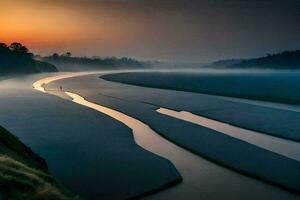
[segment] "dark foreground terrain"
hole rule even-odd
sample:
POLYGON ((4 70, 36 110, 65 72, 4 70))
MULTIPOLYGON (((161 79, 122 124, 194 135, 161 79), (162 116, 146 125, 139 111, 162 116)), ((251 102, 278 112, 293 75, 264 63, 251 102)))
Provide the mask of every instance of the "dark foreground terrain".
POLYGON ((21 200, 25 199, 36 200, 63 200, 80 199, 74 196, 61 185, 49 174, 45 160, 33 152, 32 152, 30 148, 25 145, 18 139, 0 125, 0 195, 0 199, 8 199, 21 200))

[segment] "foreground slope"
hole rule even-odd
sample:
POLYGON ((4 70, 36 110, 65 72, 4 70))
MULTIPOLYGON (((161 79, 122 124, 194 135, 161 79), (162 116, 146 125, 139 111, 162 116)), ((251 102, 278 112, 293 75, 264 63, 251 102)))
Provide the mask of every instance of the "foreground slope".
POLYGON ((40 200, 64 200, 79 199, 73 195, 61 186, 48 172, 46 163, 43 159, 33 152, 19 140, 0 125, 0 197, 2 199, 12 199, 19 200, 23 199, 40 200))

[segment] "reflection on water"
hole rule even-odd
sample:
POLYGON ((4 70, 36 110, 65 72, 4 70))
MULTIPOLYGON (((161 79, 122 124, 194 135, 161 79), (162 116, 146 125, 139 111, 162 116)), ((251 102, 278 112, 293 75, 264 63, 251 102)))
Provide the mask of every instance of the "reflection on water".
POLYGON ((230 125, 225 123, 210 119, 184 111, 179 112, 172 110, 164 108, 158 108, 157 112, 196 124, 212 129, 225 134, 239 139, 271 151, 296 160, 300 161, 300 144, 297 142, 280 138, 265 134, 245 129, 230 125))
POLYGON ((88 75, 99 73, 100 72, 91 71, 93 72, 76 72, 70 73, 59 75, 49 77, 41 79, 33 83, 33 88, 44 93, 46 93, 46 91, 44 87, 45 85, 50 83, 51 82, 63 79, 68 78, 79 76, 88 75))
POLYGON ((165 139, 152 130, 149 126, 136 119, 117 111, 88 101, 79 95, 71 92, 64 92, 74 100, 72 101, 103 113, 123 123, 127 126, 132 129, 136 143, 145 149, 170 160, 176 166, 183 178, 183 183, 159 193, 144 198, 147 199, 184 199, 187 197, 191 199, 251 199, 259 197, 263 199, 270 195, 272 193, 277 193, 279 197, 283 197, 285 193, 279 190, 275 190, 270 186, 253 179, 244 176, 236 173, 207 161, 181 148, 165 139), (249 195, 250 190, 254 190, 257 192, 253 195, 249 195), (218 193, 214 193, 215 189, 219 191, 218 193), (223 185, 224 181, 227 185, 223 185))
POLYGON ((300 112, 300 107, 299 105, 287 104, 280 103, 267 101, 257 100, 246 99, 230 97, 220 96, 216 96, 219 98, 227 100, 234 102, 239 102, 252 105, 257 105, 270 108, 274 108, 284 110, 298 112, 300 112))
MULTIPOLYGON (((294 195, 280 189, 257 180, 237 173, 208 161, 170 142, 159 135, 155 132, 147 125, 138 120, 117 111, 86 100, 78 94, 66 92, 66 95, 70 96, 74 102, 98 111, 107 115, 121 122, 132 129, 136 143, 142 147, 156 154, 166 158, 172 162, 183 177, 183 183, 147 197, 144 199, 196 199, 211 199, 209 200, 219 199, 298 199, 294 195)), ((70 77, 80 76, 76 73, 70 73, 63 76, 53 77, 40 80, 36 83, 34 88, 42 92, 48 92, 43 89, 44 85, 52 81, 70 77)))
POLYGON ((169 157, 168 153, 172 152, 176 146, 164 139, 153 131, 149 126, 136 119, 117 111, 88 101, 79 95, 74 93, 68 92, 64 92, 73 99, 72 101, 81 105, 91 108, 107 115, 119 121, 129 127, 133 131, 135 142, 142 147, 154 153, 162 156, 166 158, 169 157), (168 152, 167 154, 163 152, 168 152))

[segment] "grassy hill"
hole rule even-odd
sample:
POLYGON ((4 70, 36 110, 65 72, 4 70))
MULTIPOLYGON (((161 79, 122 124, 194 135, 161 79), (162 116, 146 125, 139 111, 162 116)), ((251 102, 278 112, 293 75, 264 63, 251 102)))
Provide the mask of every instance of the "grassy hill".
POLYGON ((67 200, 80 199, 69 192, 54 179, 48 172, 45 160, 33 152, 18 139, 9 132, 0 126, 0 199, 29 200, 67 200))

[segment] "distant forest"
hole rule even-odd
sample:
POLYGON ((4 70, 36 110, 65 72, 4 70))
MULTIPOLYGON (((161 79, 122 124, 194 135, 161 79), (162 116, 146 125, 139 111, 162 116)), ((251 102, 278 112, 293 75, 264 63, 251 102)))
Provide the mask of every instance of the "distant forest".
POLYGON ((95 57, 89 58, 91 57, 73 57, 70 52, 68 52, 63 54, 59 55, 56 53, 50 56, 42 57, 42 61, 48 62, 57 65, 71 65, 69 64, 80 66, 84 66, 104 69, 119 68, 140 68, 144 67, 150 63, 145 62, 141 62, 131 58, 123 57, 122 58, 110 57, 105 58, 95 57))
POLYGON ((20 43, 13 43, 8 46, 4 43, 0 43, 0 74, 22 73, 29 73, 50 72, 56 72, 57 70, 55 66, 49 63, 44 62, 35 60, 33 58, 33 54, 29 52, 28 48, 20 43))
POLYGON ((28 48, 20 43, 15 42, 7 46, 5 43, 0 43, 0 74, 25 73, 53 72, 57 72, 59 66, 66 65, 70 66, 70 68, 75 68, 76 66, 80 66, 80 70, 91 68, 96 69, 107 69, 130 68, 143 68, 152 64, 152 62, 141 62, 131 58, 123 57, 122 58, 110 57, 105 58, 95 57, 90 58, 88 57, 73 57, 70 52, 65 53, 60 55, 56 53, 49 56, 42 57, 31 53, 28 48))
POLYGON ((281 53, 275 54, 268 54, 267 56, 258 58, 250 59, 241 59, 221 60, 213 63, 205 67, 224 68, 255 68, 276 69, 300 69, 300 50, 295 50, 297 51, 285 51, 281 53))

